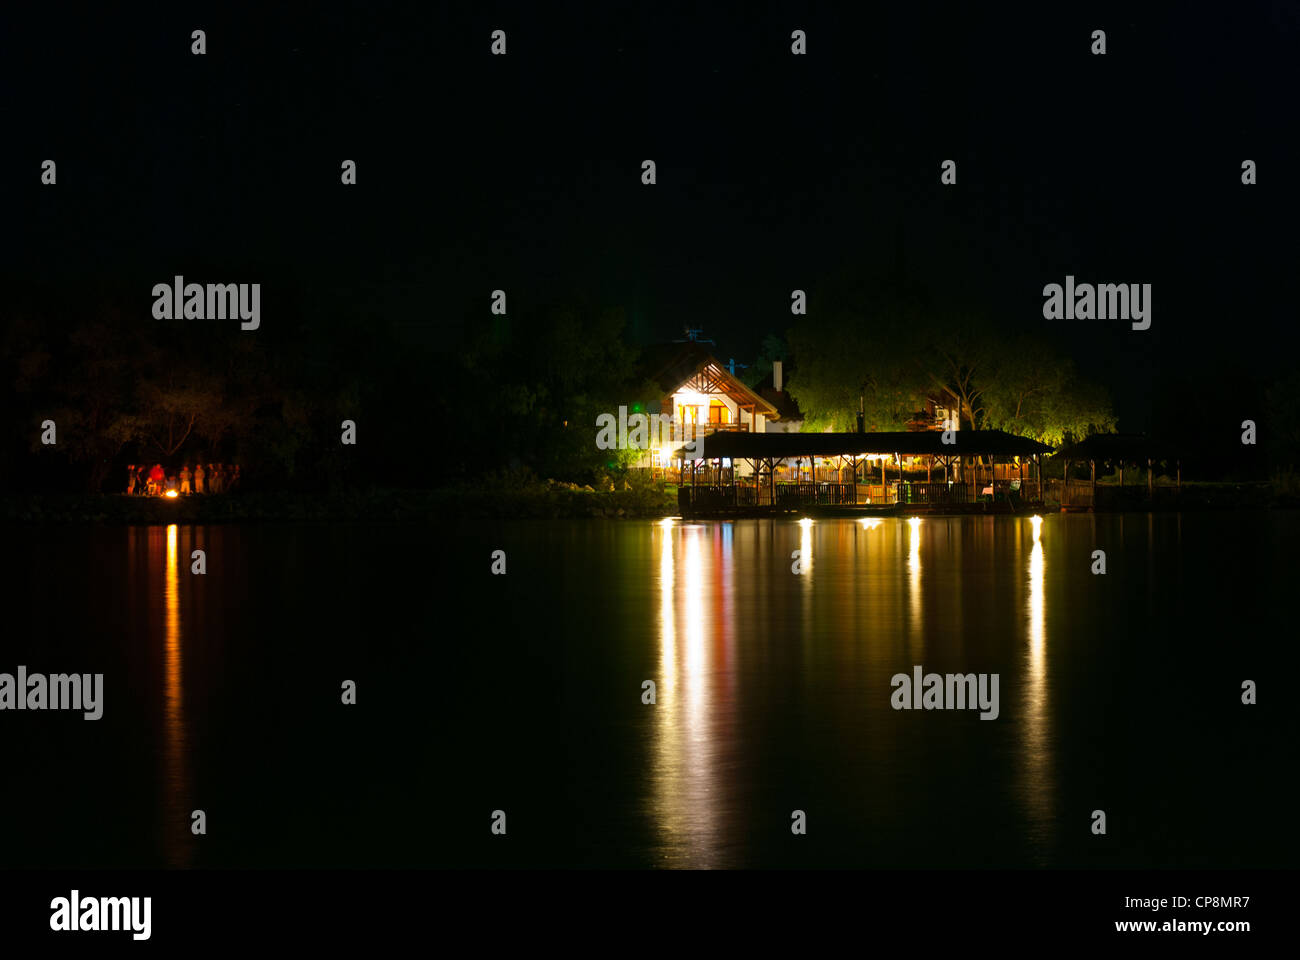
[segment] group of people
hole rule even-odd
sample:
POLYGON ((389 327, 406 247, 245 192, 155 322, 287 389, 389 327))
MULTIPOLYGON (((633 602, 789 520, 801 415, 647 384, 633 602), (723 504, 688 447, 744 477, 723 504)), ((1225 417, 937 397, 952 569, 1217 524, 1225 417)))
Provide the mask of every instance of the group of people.
POLYGON ((151 468, 144 465, 128 465, 127 496, 161 496, 174 489, 178 495, 196 494, 216 494, 229 492, 238 487, 240 476, 240 466, 216 463, 205 466, 201 463, 196 464, 192 472, 188 463, 183 464, 177 476, 168 476, 161 464, 155 464, 151 468))

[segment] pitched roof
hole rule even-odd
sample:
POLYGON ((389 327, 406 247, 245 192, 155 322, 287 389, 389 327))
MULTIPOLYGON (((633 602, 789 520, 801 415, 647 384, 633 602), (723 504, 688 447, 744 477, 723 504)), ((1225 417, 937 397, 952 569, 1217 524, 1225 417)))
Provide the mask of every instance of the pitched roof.
POLYGON ((769 419, 780 419, 780 413, 777 406, 753 390, 737 378, 700 343, 690 341, 681 343, 661 344, 643 348, 640 365, 644 376, 659 385, 665 395, 674 393, 695 376, 704 373, 717 384, 717 390, 743 406, 756 405, 759 413, 769 419))

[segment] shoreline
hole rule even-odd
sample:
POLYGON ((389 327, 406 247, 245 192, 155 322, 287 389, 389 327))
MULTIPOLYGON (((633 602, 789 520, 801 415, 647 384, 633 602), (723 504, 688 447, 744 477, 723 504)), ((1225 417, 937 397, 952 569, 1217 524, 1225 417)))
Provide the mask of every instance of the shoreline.
POLYGON ((434 521, 457 517, 483 519, 572 518, 658 518, 675 515, 675 499, 655 490, 594 491, 554 484, 507 490, 480 487, 427 490, 389 490, 355 491, 334 494, 275 492, 199 495, 175 498, 128 496, 124 494, 47 494, 11 495, 0 498, 0 522, 11 524, 139 524, 334 521, 434 521))
MULTIPOLYGON (((173 499, 106 494, 36 494, 0 497, 0 518, 7 524, 140 524, 329 521, 437 521, 452 517, 478 519, 656 519, 680 515, 674 490, 643 486, 616 491, 600 491, 557 483, 537 483, 515 488, 461 487, 426 490, 378 490, 323 494, 277 492, 201 495, 173 499)), ((1300 508, 1300 497, 1275 494, 1267 484, 1224 484, 1185 487, 1177 503, 1160 497, 1154 505, 1143 502, 1124 503, 1123 509, 1101 509, 1097 513, 1155 513, 1248 510, 1252 512, 1300 508)), ((925 515, 936 516, 1052 514, 1062 511, 1052 501, 1017 511, 933 510, 925 515)), ((747 519, 757 515, 739 509, 691 519, 747 519)), ((789 515, 838 513, 811 507, 789 515)), ((907 513, 907 506, 881 511, 886 515, 907 513)))

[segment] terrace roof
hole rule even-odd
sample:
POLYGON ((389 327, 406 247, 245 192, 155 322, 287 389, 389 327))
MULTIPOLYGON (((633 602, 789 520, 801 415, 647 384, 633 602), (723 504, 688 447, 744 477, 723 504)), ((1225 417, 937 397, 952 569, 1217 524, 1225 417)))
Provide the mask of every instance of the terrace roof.
POLYGON ((1150 458, 1164 459, 1177 454, 1166 443, 1143 434, 1094 434, 1079 442, 1062 448, 1055 453, 1056 458, 1085 461, 1096 460, 1114 461, 1118 460, 1141 461, 1150 458))
MULTIPOLYGON (((999 431, 956 431, 953 444, 944 444, 941 431, 910 431, 906 432, 828 433, 758 433, 722 432, 704 437, 694 453, 685 453, 686 460, 725 458, 736 459, 783 459, 814 456, 852 456, 894 454, 915 456, 928 455, 940 457, 991 455, 996 457, 1029 456, 1051 452, 1051 447, 1034 440, 999 431)), ((684 447, 672 452, 672 460, 683 457, 684 447)))

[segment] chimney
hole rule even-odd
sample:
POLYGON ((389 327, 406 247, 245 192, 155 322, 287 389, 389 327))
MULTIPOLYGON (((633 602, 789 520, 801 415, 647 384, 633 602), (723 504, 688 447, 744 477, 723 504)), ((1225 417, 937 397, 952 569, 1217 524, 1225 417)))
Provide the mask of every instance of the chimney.
POLYGON ((779 392, 783 390, 783 366, 782 361, 773 361, 773 381, 774 389, 779 392))

